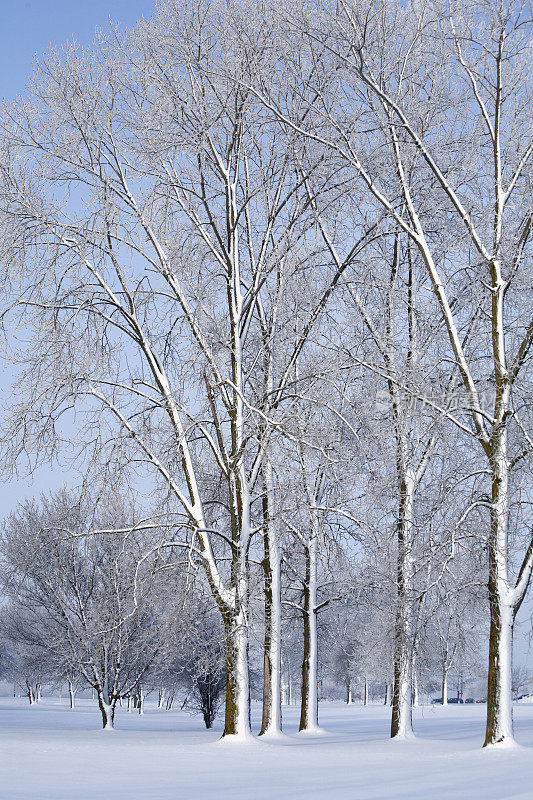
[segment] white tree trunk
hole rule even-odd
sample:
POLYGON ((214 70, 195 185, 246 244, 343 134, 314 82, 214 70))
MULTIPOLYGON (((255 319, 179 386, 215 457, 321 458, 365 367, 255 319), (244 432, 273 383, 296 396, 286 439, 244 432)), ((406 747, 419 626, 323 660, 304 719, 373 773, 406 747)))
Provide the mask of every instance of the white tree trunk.
POLYGON ((237 614, 227 613, 225 621, 226 625, 226 697, 224 737, 232 736, 242 739, 248 738, 251 734, 250 725, 249 702, 248 642, 247 620, 243 608, 237 614))
POLYGON ((443 706, 448 705, 448 671, 446 666, 443 667, 442 681, 441 698, 443 706))
POLYGON ((287 677, 283 670, 283 661, 282 663, 282 667, 281 690, 281 700, 282 706, 288 704, 288 682, 287 677))
POLYGON ((412 683, 412 706, 416 708, 419 704, 418 680, 416 671, 413 668, 412 683))
MULTIPOLYGON (((507 558, 508 516, 508 463, 506 449, 506 432, 504 427, 493 435, 491 458, 492 479, 491 528, 489 543, 489 588, 490 622, 487 704, 487 720, 485 745, 513 742, 512 681, 512 661, 514 610, 510 600, 510 593, 507 558)), ((507 407, 507 397, 501 400, 502 407, 507 407)))
POLYGON ((385 687, 385 692, 384 705, 386 706, 390 705, 392 701, 392 697, 391 686, 389 682, 390 681, 387 681, 385 687))

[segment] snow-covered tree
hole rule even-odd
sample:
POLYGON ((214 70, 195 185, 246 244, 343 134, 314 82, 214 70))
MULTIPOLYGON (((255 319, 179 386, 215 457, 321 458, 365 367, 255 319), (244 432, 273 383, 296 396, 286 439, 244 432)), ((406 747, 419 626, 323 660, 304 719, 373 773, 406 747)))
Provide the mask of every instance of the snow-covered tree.
MULTIPOLYGON (((14 511, 4 524, 1 537, 2 582, 9 601, 3 610, 4 625, 15 650, 22 648, 45 676, 69 676, 71 681, 80 676, 96 691, 104 728, 112 728, 116 704, 119 699, 133 692, 165 643, 167 620, 158 617, 157 604, 164 573, 157 558, 147 559, 145 554, 146 542, 136 528, 130 509, 114 497, 95 519, 88 505, 63 490, 39 503, 27 502, 14 511), (92 534, 91 522, 108 524, 92 534), (116 535, 117 528, 122 528, 124 535, 116 535), (112 534, 105 531, 110 524, 112 534)), ((42 685, 43 677, 30 681, 42 685)))
POLYGON ((301 5, 292 14, 296 31, 306 30, 307 51, 322 68, 301 76, 302 50, 289 59, 293 73, 308 86, 308 116, 305 129, 271 96, 265 103, 290 127, 338 155, 360 181, 361 189, 409 240, 424 265, 447 339, 449 356, 463 391, 453 413, 447 414, 465 436, 472 438, 485 460, 489 499, 479 501, 487 508, 487 556, 489 567, 490 638, 486 746, 512 739, 511 657, 514 619, 527 590, 533 567, 533 542, 528 529, 523 531, 521 552, 513 578, 514 558, 509 539, 509 513, 514 468, 532 451, 523 396, 527 362, 533 337, 533 325, 524 292, 531 242, 531 160, 533 145, 530 135, 530 21, 523 6, 510 3, 402 3, 386 0, 378 4, 342 2, 334 12, 327 2, 311 20, 301 5), (323 75, 330 77, 325 91, 323 75), (373 156, 379 151, 381 164, 373 156))

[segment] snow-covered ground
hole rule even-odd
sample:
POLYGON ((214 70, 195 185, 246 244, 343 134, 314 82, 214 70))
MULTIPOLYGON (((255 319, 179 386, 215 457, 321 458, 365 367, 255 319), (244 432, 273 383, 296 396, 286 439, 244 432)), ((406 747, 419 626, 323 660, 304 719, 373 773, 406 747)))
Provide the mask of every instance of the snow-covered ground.
MULTIPOLYGON (((522 704, 515 707, 516 734, 519 746, 507 749, 482 750, 485 706, 428 706, 415 709, 416 739, 406 742, 388 741, 389 711, 382 706, 349 707, 338 704, 321 704, 321 723, 325 729, 324 735, 297 736, 297 708, 283 708, 287 736, 278 742, 219 743, 220 727, 211 733, 202 728, 201 720, 180 712, 159 712, 148 704, 144 717, 119 710, 116 732, 101 731, 98 711, 86 700, 74 712, 50 698, 32 709, 22 700, 0 699, 0 799, 18 800, 84 800, 103 797, 107 800, 315 800, 462 800, 531 800, 533 796, 533 705, 522 704)), ((258 718, 259 705, 253 709, 258 718)))

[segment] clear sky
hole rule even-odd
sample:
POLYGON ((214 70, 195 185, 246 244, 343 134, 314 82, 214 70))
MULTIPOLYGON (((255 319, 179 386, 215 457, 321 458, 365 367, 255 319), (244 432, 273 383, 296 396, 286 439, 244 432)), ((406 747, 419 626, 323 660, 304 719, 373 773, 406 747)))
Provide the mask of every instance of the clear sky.
POLYGON ((96 27, 106 27, 110 18, 126 26, 132 26, 138 18, 151 16, 155 6, 155 0, 0 0, 0 96, 9 99, 23 91, 26 80, 31 74, 33 55, 45 53, 51 45, 60 45, 74 37, 82 45, 90 44, 96 27))
MULTIPOLYGON (((0 98, 11 99, 23 92, 26 82, 31 75, 33 58, 46 52, 51 45, 58 46, 74 38, 82 46, 90 45, 97 27, 104 28, 111 19, 126 27, 132 26, 141 17, 149 18, 155 9, 155 0, 0 0, 0 98)), ((70 476, 57 469, 46 467, 39 470, 33 479, 19 479, 7 484, 0 485, 0 518, 11 511, 17 502, 27 496, 39 495, 43 490, 55 489, 64 482, 70 483, 70 476)), ((0 363, 0 400, 10 383, 9 374, 0 363)))

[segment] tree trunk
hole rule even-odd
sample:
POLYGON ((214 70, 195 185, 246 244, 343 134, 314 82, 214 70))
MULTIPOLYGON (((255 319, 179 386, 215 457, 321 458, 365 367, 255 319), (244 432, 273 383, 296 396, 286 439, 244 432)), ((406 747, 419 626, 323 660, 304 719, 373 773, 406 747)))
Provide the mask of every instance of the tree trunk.
POLYGON ((116 701, 114 699, 110 700, 105 698, 103 692, 98 692, 98 702, 102 717, 103 729, 106 730, 114 730, 114 717, 116 701))
POLYGON ((347 705, 351 705, 353 704, 352 691, 352 686, 351 681, 349 678, 346 685, 346 690, 347 694, 346 697, 346 701, 347 705))
POLYGON ((501 602, 499 598, 491 598, 491 613, 489 647, 489 664, 488 675, 486 735, 484 745, 513 741, 512 677, 512 669, 511 662, 513 642, 513 612, 509 605, 501 602))
POLYGON ((280 636, 281 626, 280 571, 278 558, 275 566, 270 561, 270 589, 265 588, 265 629, 263 667, 263 684, 262 723, 260 735, 280 733, 282 728, 281 690, 280 636))
POLYGON ((292 684, 291 665, 290 660, 285 664, 284 671, 285 676, 284 681, 284 704, 291 706, 292 704, 292 684))
POLYGON ((441 698, 443 706, 448 704, 448 671, 445 665, 443 668, 442 681, 441 698))
POLYGON ((411 664, 409 642, 408 638, 409 630, 408 622, 405 618, 406 613, 405 609, 399 609, 399 616, 404 618, 397 623, 395 643, 394 676, 392 708, 391 737, 403 738, 412 734, 411 679, 411 664))
POLYGON ((418 680, 416 670, 413 669, 412 680, 412 707, 418 707, 419 703, 418 680))
POLYGON ((318 668, 316 605, 317 580, 316 571, 316 549, 317 543, 316 536, 312 536, 306 549, 306 578, 304 590, 303 625, 303 642, 304 648, 302 666, 302 685, 301 710, 299 731, 311 731, 318 728, 318 668))
POLYGON ((411 704, 412 682, 411 623, 412 527, 413 498, 415 482, 410 470, 406 470, 400 485, 400 501, 398 527, 397 586, 397 610, 395 624, 394 663, 394 680, 391 731, 391 737, 405 738, 412 735, 412 708, 411 704))
POLYGON ((263 523, 264 555, 263 566, 264 572, 265 622, 263 680, 262 724, 260 735, 281 733, 282 724, 281 701, 281 561, 273 522, 271 465, 267 462, 263 469, 265 485, 265 493, 263 499, 263 523))
POLYGON ((157 707, 158 709, 162 709, 164 705, 165 697, 165 688, 161 687, 159 692, 158 699, 158 703, 157 707))
POLYGON ((385 692, 384 705, 387 706, 391 704, 392 696, 391 687, 389 682, 387 681, 385 685, 385 692))
POLYGON ((70 680, 68 680, 69 701, 70 705, 70 709, 74 709, 75 707, 75 691, 73 686, 73 682, 70 680))
POLYGON ((502 429, 496 429, 493 436, 491 457, 492 481, 491 525, 489 544, 489 584, 490 624, 487 699, 487 719, 484 746, 513 741, 512 680, 512 659, 514 610, 509 601, 509 585, 507 560, 508 490, 508 463, 506 449, 506 431, 502 424, 502 429))
POLYGON ((368 705, 368 684, 366 676, 364 679, 363 694, 363 705, 366 706, 368 705))
POLYGON ((288 704, 288 683, 286 678, 283 672, 283 665, 282 668, 281 691, 281 702, 282 706, 288 704))
POLYGON ((226 611, 224 615, 226 642, 226 651, 225 656, 226 674, 225 723, 223 736, 238 736, 244 738, 250 735, 249 706, 249 679, 247 655, 248 646, 247 625, 246 616, 242 607, 239 612, 226 611))

